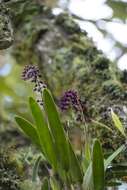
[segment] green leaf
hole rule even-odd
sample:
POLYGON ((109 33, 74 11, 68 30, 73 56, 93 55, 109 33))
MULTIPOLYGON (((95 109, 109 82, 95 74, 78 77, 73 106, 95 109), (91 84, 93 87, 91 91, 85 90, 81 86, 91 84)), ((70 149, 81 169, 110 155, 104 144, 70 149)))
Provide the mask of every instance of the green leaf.
POLYGON ((104 190, 105 184, 105 180, 104 165, 104 160, 102 150, 102 148, 99 141, 97 140, 95 140, 93 147, 92 162, 92 168, 93 178, 93 182, 94 190, 104 190))
POLYGON ((84 155, 83 162, 82 163, 83 171, 86 172, 89 165, 91 161, 91 154, 90 143, 89 142, 85 142, 85 146, 84 155))
POLYGON ((83 180, 83 190, 93 190, 93 184, 92 171, 92 163, 91 161, 85 173, 83 180))
POLYGON ((53 177, 50 178, 50 183, 52 190, 61 190, 61 188, 58 182, 59 181, 55 181, 57 180, 53 177))
POLYGON ((112 186, 114 189, 115 185, 117 189, 118 187, 118 186, 122 185, 122 182, 110 181, 112 182, 108 182, 106 185, 106 186, 111 188, 112 186))
POLYGON ((68 170, 69 168, 69 147, 65 133, 58 114, 57 109, 51 94, 50 93, 47 89, 44 89, 43 93, 44 107, 46 114, 47 115, 50 129, 51 130, 54 137, 56 149, 57 149, 58 157, 61 163, 62 168, 65 168, 63 169, 68 170))
POLYGON ((82 164, 83 172, 85 173, 87 170, 89 166, 89 162, 84 156, 82 164))
POLYGON ((70 143, 69 146, 70 144, 69 149, 70 164, 70 172, 72 179, 74 182, 78 182, 82 183, 83 179, 83 171, 81 169, 80 164, 75 154, 71 145, 70 143))
POLYGON ((90 143, 89 142, 85 142, 85 154, 84 152, 85 156, 85 157, 88 162, 89 163, 91 159, 90 147, 90 143))
POLYGON ((106 159, 104 163, 105 167, 105 171, 109 165, 110 165, 113 160, 114 159, 115 159, 117 155, 121 152, 125 150, 126 146, 125 148, 125 145, 120 146, 113 154, 112 154, 106 159))
POLYGON ((98 128, 99 126, 104 128, 108 130, 113 133, 115 132, 111 129, 111 128, 104 124, 95 120, 92 120, 93 123, 97 124, 98 128))
POLYGON ((122 124, 119 118, 113 111, 112 109, 111 112, 112 119, 116 128, 120 131, 123 136, 126 137, 126 136, 123 125, 122 124))
POLYGON ((15 119, 16 121, 19 126, 23 131, 33 142, 34 143, 40 148, 40 144, 37 132, 35 127, 28 121, 21 117, 16 116, 15 119))
POLYGON ((50 188, 49 182, 47 178, 44 178, 42 185, 41 190, 49 190, 50 188))
POLYGON ((33 168, 32 181, 32 182, 36 182, 37 181, 38 173, 39 165, 41 161, 42 157, 40 154, 37 159, 35 161, 33 168))
POLYGON ((56 152, 55 145, 53 139, 53 138, 50 131, 45 119, 44 115, 40 107, 36 101, 32 98, 29 98, 29 102, 31 110, 33 116, 37 127, 37 131, 40 141, 41 146, 43 151, 44 151, 45 156, 50 163, 54 168, 55 170, 57 167, 57 163, 56 152))
MULTIPOLYGON (((92 163, 90 163, 89 166, 86 171, 84 176, 83 183, 83 189, 86 190, 93 190, 92 177, 92 163)), ((123 145, 117 149, 114 153, 107 158, 104 162, 105 172, 107 168, 109 165, 110 165, 113 160, 120 152, 125 150, 126 146, 125 148, 125 145, 123 145)))

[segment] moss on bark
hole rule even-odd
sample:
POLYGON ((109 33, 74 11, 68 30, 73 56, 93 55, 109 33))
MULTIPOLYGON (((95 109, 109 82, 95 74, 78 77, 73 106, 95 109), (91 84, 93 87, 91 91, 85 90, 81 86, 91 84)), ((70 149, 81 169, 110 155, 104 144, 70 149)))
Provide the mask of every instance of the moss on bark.
POLYGON ((10 17, 8 8, 6 8, 1 2, 0 4, 0 49, 5 49, 11 46, 13 42, 13 31, 10 17))

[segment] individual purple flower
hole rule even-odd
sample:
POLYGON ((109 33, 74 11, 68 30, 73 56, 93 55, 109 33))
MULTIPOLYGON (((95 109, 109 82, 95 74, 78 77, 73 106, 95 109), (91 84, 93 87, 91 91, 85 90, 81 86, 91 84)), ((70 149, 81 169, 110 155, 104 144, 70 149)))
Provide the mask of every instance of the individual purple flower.
POLYGON ((26 65, 24 68, 23 72, 22 73, 22 79, 26 81, 27 80, 31 80, 31 82, 36 82, 37 78, 41 76, 40 75, 38 67, 33 65, 26 65))

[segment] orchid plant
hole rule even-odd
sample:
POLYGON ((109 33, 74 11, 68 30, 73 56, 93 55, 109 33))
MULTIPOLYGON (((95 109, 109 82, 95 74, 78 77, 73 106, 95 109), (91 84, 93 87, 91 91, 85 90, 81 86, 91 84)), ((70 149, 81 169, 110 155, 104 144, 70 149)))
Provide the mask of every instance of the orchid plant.
MULTIPOLYGON (((19 116, 16 116, 15 119, 17 123, 21 129, 31 140, 34 143, 41 153, 35 164, 33 172, 33 178, 35 182, 38 173, 38 169, 42 156, 50 166, 49 174, 49 178, 44 178, 42 185, 42 190, 50 189, 55 190, 104 190, 107 184, 106 177, 108 171, 107 169, 113 159, 122 151, 126 149, 125 144, 120 147, 111 155, 106 159, 104 158, 101 145, 99 140, 95 139, 92 144, 92 145, 88 142, 86 142, 83 148, 83 152, 80 158, 77 155, 65 131, 60 118, 58 110, 51 93, 47 88, 40 78, 39 69, 35 66, 26 66, 22 76, 23 80, 29 80, 34 83, 34 92, 35 90, 40 98, 36 100, 31 97, 29 99, 29 104, 34 120, 34 124, 25 119, 19 116)), ((82 105, 80 101, 78 101, 77 94, 71 91, 69 91, 63 98, 61 104, 61 108, 64 109, 68 106, 71 100, 75 110, 80 114, 82 109, 82 105)), ((81 114, 79 119, 83 119, 81 114)), ((87 133, 86 129, 84 132, 87 133)), ((87 134, 84 135, 87 137, 87 134)))

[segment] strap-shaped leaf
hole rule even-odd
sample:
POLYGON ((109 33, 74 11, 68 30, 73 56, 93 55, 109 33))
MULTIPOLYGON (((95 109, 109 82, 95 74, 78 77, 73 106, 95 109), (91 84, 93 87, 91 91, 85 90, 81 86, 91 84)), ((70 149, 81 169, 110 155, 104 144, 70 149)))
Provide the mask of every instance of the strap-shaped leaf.
POLYGON ((112 119, 116 128, 120 131, 123 136, 126 137, 125 131, 123 126, 119 118, 113 111, 112 109, 111 112, 112 119))
POLYGON ((85 166, 89 167, 88 166, 91 160, 91 156, 90 143, 89 142, 85 142, 85 149, 84 153, 85 157, 84 155, 86 162, 89 163, 85 166))
POLYGON ((36 101, 32 98, 29 98, 29 102, 32 114, 34 118, 37 128, 37 132, 40 140, 40 145, 41 143, 42 148, 44 151, 45 156, 50 163, 54 168, 55 170, 57 166, 57 164, 56 151, 52 136, 47 124, 45 120, 44 114, 43 113, 40 107, 36 101))
POLYGON ((43 93, 44 107, 46 114, 48 118, 49 125, 55 140, 55 144, 57 151, 59 160, 60 160, 62 168, 65 168, 63 169, 68 170, 69 168, 69 147, 65 133, 58 114, 57 109, 51 94, 47 89, 44 89, 43 93))
POLYGON ((94 190, 104 190, 105 184, 105 179, 104 164, 104 160, 102 150, 102 148, 99 141, 97 140, 95 140, 93 147, 92 162, 92 166, 93 180, 94 190))
MULTIPOLYGON (((92 165, 90 162, 89 166, 86 171, 84 176, 83 183, 83 190, 89 190, 93 189, 92 178, 92 165)), ((122 151, 124 151, 126 147, 124 146, 126 145, 123 145, 121 146, 111 155, 104 161, 105 170, 106 172, 106 168, 110 165, 113 160, 113 158, 114 160, 117 155, 118 157, 118 154, 122 151)))
POLYGON ((59 182, 53 177, 51 177, 50 180, 50 185, 52 189, 53 190, 61 190, 61 188, 59 182))
POLYGON ((91 150, 90 143, 89 142, 85 142, 85 148, 84 146, 85 149, 83 154, 84 154, 82 165, 84 174, 87 170, 91 161, 91 150))
POLYGON ((120 155, 120 152, 124 151, 126 149, 125 145, 120 146, 114 153, 113 153, 106 159, 104 163, 105 167, 105 171, 106 169, 116 157, 119 153, 120 155))
POLYGON ((42 159, 42 156, 40 154, 37 159, 35 161, 33 168, 32 181, 32 182, 36 182, 38 177, 38 173, 39 165, 42 159))
POLYGON ((83 190, 93 190, 93 184, 92 171, 92 162, 90 162, 89 165, 90 166, 88 166, 83 179, 83 187, 82 185, 83 190))
POLYGON ((16 115, 15 119, 17 123, 22 130, 32 141, 34 143, 39 147, 40 147, 40 144, 37 132, 35 127, 28 121, 21 117, 17 116, 16 115))
POLYGON ((50 190, 50 184, 47 178, 44 178, 43 181, 42 185, 41 190, 50 190))
POLYGON ((78 182, 82 183, 83 179, 83 171, 81 169, 80 164, 75 154, 71 145, 70 143, 69 146, 69 150, 70 164, 70 174, 72 178, 73 182, 78 182))

